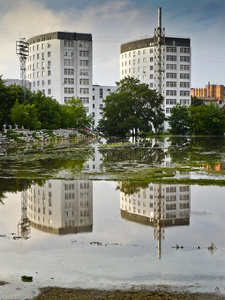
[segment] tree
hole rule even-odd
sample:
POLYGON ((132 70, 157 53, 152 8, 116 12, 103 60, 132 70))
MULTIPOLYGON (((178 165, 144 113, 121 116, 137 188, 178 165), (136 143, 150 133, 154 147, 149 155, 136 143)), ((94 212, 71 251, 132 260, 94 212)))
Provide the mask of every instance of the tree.
POLYGON ((67 101, 63 106, 62 108, 62 112, 65 118, 63 121, 63 125, 66 127, 75 128, 82 126, 90 126, 92 122, 93 118, 93 116, 91 115, 87 115, 87 112, 80 98, 76 98, 72 97, 72 99, 67 101))
POLYGON ((205 105, 203 100, 198 98, 195 96, 193 97, 191 97, 191 106, 195 106, 194 107, 198 106, 205 105))
POLYGON ((172 108, 171 113, 171 114, 168 119, 168 122, 170 126, 170 131, 172 134, 179 135, 185 135, 187 132, 189 128, 188 117, 189 116, 189 112, 188 107, 183 105, 178 104, 172 108))
POLYGON ((211 103, 210 105, 192 106, 190 107, 189 122, 188 120, 192 133, 197 134, 203 134, 220 135, 224 133, 225 131, 225 116, 223 111, 218 105, 211 103))
POLYGON ((104 101, 105 105, 102 109, 103 113, 102 118, 99 123, 99 127, 104 127, 110 135, 119 135, 124 136, 131 131, 135 136, 140 131, 150 131, 153 125, 157 131, 164 121, 165 117, 162 105, 163 101, 163 97, 154 90, 150 90, 147 84, 142 83, 137 79, 130 77, 126 77, 120 81, 116 83, 118 87, 116 92, 109 94, 104 101))

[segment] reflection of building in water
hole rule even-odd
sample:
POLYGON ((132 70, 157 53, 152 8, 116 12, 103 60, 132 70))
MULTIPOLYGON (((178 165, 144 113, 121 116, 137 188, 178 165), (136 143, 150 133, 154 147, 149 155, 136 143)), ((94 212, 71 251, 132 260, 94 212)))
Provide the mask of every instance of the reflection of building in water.
POLYGON ((102 163, 103 157, 102 159, 102 155, 98 150, 98 145, 94 144, 91 146, 95 149, 94 154, 92 158, 88 160, 87 161, 84 165, 83 171, 93 172, 98 171, 103 171, 102 163))
POLYGON ((32 226, 44 231, 56 234, 78 233, 83 232, 91 232, 93 225, 93 183, 90 181, 74 180, 70 181, 64 180, 48 180, 43 186, 33 185, 27 192, 28 202, 27 200, 28 210, 27 214, 32 226))
MULTIPOLYGON (((190 209, 190 187, 186 185, 173 185, 153 184, 149 184, 148 188, 142 189, 135 193, 130 195, 127 195, 121 191, 120 198, 121 216, 126 219, 146 225, 154 226, 154 236, 158 241, 158 257, 161 258, 161 239, 164 238, 164 227, 184 225, 189 225, 190 209)), ((121 182, 121 190, 123 189, 121 182)), ((183 176, 188 176, 184 174, 183 176)))
POLYGON ((217 162, 214 166, 209 166, 208 164, 204 164, 204 168, 207 170, 222 171, 224 171, 225 169, 225 161, 219 161, 221 162, 217 162))

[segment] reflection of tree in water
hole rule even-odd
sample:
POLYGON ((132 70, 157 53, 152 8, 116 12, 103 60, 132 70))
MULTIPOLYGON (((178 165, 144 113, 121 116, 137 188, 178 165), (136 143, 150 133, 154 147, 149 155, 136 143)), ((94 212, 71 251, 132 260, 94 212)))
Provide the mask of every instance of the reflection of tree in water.
POLYGON ((171 157, 172 163, 185 163, 191 166, 207 165, 211 168, 214 168, 218 163, 220 161, 225 159, 225 139, 222 137, 196 137, 198 138, 192 137, 193 138, 187 137, 173 137, 169 139, 170 145, 168 148, 168 151, 171 157))
POLYGON ((147 182, 140 182, 126 181, 121 181, 117 187, 117 190, 119 190, 125 194, 126 195, 131 195, 140 191, 140 189, 147 189, 149 185, 149 183, 147 182))
POLYGON ((49 179, 57 175, 59 171, 65 170, 69 170, 73 174, 75 174, 82 171, 84 165, 89 158, 93 156, 94 149, 91 146, 86 148, 65 150, 50 150, 43 152, 28 153, 27 155, 21 155, 17 160, 15 156, 6 157, 8 158, 0 161, 1 175, 2 177, 19 178, 26 178, 33 179, 40 178, 49 179))
POLYGON ((153 147, 152 141, 142 141, 142 139, 139 143, 133 144, 129 144, 122 146, 115 146, 109 147, 99 148, 99 152, 101 153, 103 160, 104 167, 111 166, 113 162, 123 162, 147 164, 153 165, 162 163, 165 157, 164 153, 163 148, 156 144, 153 147))
POLYGON ((14 193, 23 191, 24 189, 29 187, 33 184, 43 185, 45 181, 46 180, 36 179, 37 180, 31 179, 33 180, 27 179, 21 179, 11 178, 5 179, 7 178, 1 178, 0 193, 0 203, 4 204, 3 199, 4 201, 5 196, 3 195, 8 192, 14 193))

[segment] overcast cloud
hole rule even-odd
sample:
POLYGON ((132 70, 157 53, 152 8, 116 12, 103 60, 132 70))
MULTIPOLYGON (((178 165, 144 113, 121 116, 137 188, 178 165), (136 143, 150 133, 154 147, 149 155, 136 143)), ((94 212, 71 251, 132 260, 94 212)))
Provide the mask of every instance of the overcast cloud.
POLYGON ((173 36, 187 36, 191 38, 192 52, 192 87, 202 87, 208 83, 225 84, 225 36, 224 32, 225 26, 225 0, 219 0, 147 0, 91 0, 11 0, 0 0, 0 38, 1 42, 0 53, 0 73, 6 78, 19 78, 20 74, 19 67, 19 60, 16 54, 16 41, 21 37, 29 38, 35 35, 55 31, 71 31, 89 33, 93 34, 93 58, 94 64, 93 83, 104 85, 114 85, 119 79, 119 56, 121 43, 141 38, 145 36, 152 37, 154 32, 154 27, 157 27, 157 7, 162 6, 163 25, 166 29, 166 35, 173 36))

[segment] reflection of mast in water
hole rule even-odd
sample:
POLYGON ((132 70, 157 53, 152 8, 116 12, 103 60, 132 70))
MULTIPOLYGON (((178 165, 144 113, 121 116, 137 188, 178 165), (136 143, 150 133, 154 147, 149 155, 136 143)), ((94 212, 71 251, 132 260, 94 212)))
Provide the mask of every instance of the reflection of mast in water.
POLYGON ((25 186, 25 188, 21 194, 21 218, 17 226, 18 236, 23 238, 24 239, 28 239, 30 234, 30 222, 27 215, 27 191, 25 186))
POLYGON ((154 216, 153 227, 154 225, 154 238, 158 240, 158 258, 161 259, 161 243, 162 237, 164 240, 164 207, 162 201, 162 197, 161 184, 159 184, 158 187, 158 192, 155 196, 154 216))
MULTIPOLYGON (((120 195, 120 200, 121 216, 128 220, 140 223, 144 225, 149 225, 154 227, 154 237, 158 242, 158 258, 161 259, 161 247, 162 239, 164 239, 164 233, 165 227, 187 225, 189 225, 190 211, 190 187, 186 185, 173 185, 149 184, 144 188, 140 188, 132 186, 133 182, 121 182, 120 187, 121 192, 120 195)), ((182 178, 186 178, 190 175, 186 172, 179 172, 176 177, 182 178)))

